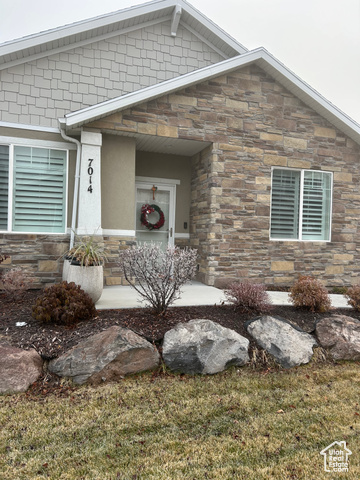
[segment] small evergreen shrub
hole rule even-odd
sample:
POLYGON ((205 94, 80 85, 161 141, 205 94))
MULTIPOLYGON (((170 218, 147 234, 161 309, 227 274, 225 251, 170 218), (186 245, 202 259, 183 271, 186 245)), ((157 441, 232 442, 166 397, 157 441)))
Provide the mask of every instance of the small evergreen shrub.
POLYGON ((73 282, 69 283, 65 281, 59 284, 55 284, 45 289, 44 293, 38 298, 32 309, 32 315, 35 319, 44 323, 52 323, 68 325, 72 325, 81 320, 87 320, 92 318, 96 315, 96 311, 94 303, 90 296, 83 291, 80 287, 73 282))
POLYGON ((1 282, 2 288, 7 296, 13 299, 18 296, 21 296, 25 291, 29 289, 31 281, 20 267, 8 270, 4 273, 1 278, 1 282))
POLYGON ((296 307, 308 309, 312 312, 320 312, 320 313, 329 311, 331 307, 331 301, 327 290, 320 281, 310 276, 300 276, 299 278, 290 289, 289 297, 294 306, 296 307))
POLYGON ((270 311, 272 306, 270 297, 264 285, 251 283, 247 281, 242 282, 237 282, 231 283, 225 293, 226 297, 230 303, 234 305, 235 308, 245 313, 265 313, 270 311))
POLYGON ((352 306, 356 311, 360 311, 360 285, 356 285, 347 289, 345 296, 348 300, 348 304, 352 306))

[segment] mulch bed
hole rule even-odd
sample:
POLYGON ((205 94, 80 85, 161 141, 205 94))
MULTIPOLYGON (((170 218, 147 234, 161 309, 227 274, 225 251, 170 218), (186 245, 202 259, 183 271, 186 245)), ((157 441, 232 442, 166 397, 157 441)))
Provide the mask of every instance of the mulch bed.
MULTIPOLYGON (((202 318, 210 319, 226 327, 234 330, 245 337, 249 338, 243 323, 257 315, 240 313, 228 305, 180 307, 170 307, 165 316, 157 316, 151 310, 146 308, 102 310, 98 311, 97 317, 91 321, 83 321, 72 327, 58 325, 42 324, 32 318, 31 309, 40 291, 32 290, 13 301, 9 301, 4 294, 0 294, 0 340, 14 346, 25 349, 34 348, 45 361, 59 356, 77 344, 82 340, 111 326, 118 325, 129 328, 151 342, 160 343, 166 331, 174 327, 177 323, 202 318), (27 323, 23 326, 17 326, 17 323, 27 323)), ((286 319, 309 333, 314 331, 316 322, 323 317, 336 314, 343 314, 360 320, 360 313, 350 309, 334 309, 329 313, 323 314, 313 313, 289 306, 274 306, 270 314, 286 319)))
MULTIPOLYGON (((36 290, 32 290, 13 300, 9 300, 4 294, 0 294, 0 343, 10 344, 15 347, 26 349, 34 348, 45 361, 55 358, 67 351, 88 337, 115 325, 129 328, 140 335, 160 346, 165 332, 180 322, 186 322, 192 319, 209 319, 234 330, 250 340, 250 350, 255 344, 244 329, 244 323, 257 315, 240 313, 228 305, 222 305, 186 307, 170 307, 165 316, 157 316, 149 309, 145 308, 101 310, 97 312, 97 317, 90 321, 79 322, 75 327, 69 327, 58 325, 42 324, 32 318, 31 314, 32 306, 41 292, 36 290), (16 325, 23 322, 27 324, 22 326, 16 325)), ((316 322, 326 316, 338 314, 346 315, 360 320, 360 313, 350 309, 334 309, 329 313, 323 314, 313 313, 289 306, 274 306, 270 314, 285 319, 309 333, 314 332, 316 322)), ((26 397, 31 400, 36 401, 46 398, 50 393, 60 397, 69 397, 76 387, 69 383, 65 383, 55 375, 46 373, 26 391, 26 397)), ((161 375, 162 369, 152 375, 161 375)))

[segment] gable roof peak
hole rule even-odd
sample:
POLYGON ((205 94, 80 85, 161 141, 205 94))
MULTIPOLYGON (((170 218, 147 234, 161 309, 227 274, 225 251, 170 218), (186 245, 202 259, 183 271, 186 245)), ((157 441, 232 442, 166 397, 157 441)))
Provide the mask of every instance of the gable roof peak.
POLYGON ((31 59, 35 51, 39 50, 42 56, 50 55, 54 49, 63 48, 74 48, 78 42, 86 40, 91 42, 102 36, 121 34, 125 24, 139 28, 148 21, 171 21, 176 10, 181 10, 181 22, 193 31, 200 32, 203 38, 217 46, 217 48, 224 51, 224 56, 228 57, 237 55, 247 52, 246 48, 189 3, 185 0, 155 0, 145 3, 80 21, 70 24, 23 37, 0 44, 0 64, 12 63, 15 58, 17 63, 31 59))

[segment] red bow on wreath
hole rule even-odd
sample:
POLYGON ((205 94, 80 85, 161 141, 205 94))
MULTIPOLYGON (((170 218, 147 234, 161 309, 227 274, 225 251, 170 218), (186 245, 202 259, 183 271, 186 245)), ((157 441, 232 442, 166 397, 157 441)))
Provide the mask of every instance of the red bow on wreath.
POLYGON ((158 206, 154 204, 150 205, 148 204, 144 204, 141 208, 141 215, 140 220, 142 225, 143 225, 150 230, 159 229, 164 225, 165 221, 164 213, 162 211, 159 206, 158 206), (158 223, 153 224, 149 222, 147 216, 156 211, 159 215, 159 218, 157 222, 158 223))

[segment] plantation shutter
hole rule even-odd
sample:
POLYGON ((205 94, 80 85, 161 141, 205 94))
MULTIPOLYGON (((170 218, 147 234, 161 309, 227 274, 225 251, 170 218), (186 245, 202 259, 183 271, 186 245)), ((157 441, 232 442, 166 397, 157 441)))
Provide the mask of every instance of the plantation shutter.
POLYGON ((302 238, 305 240, 329 240, 330 232, 331 193, 331 174, 325 172, 305 171, 304 174, 303 200, 302 217, 302 238))
POLYGON ((9 147, 0 145, 0 230, 8 230, 8 202, 9 180, 9 147))
POLYGON ((13 230, 27 232, 56 232, 63 233, 65 229, 66 155, 65 151, 54 150, 39 148, 17 146, 14 152, 14 195, 13 230))
POLYGON ((271 217, 271 238, 297 239, 299 235, 299 211, 300 189, 300 172, 291 170, 274 169, 273 173, 272 186, 271 217))

